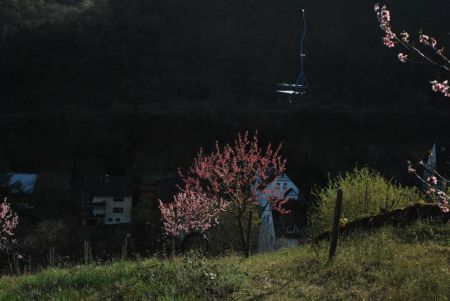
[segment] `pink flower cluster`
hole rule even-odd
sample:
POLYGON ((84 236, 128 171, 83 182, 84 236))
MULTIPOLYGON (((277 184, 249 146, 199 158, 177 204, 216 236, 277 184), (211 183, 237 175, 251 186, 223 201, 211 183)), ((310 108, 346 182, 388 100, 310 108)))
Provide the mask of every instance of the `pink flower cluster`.
POLYGON ((168 235, 176 236, 180 234, 186 234, 192 232, 198 232, 202 233, 206 231, 211 227, 218 223, 218 217, 223 207, 216 207, 214 202, 213 202, 204 194, 200 194, 192 192, 185 192, 175 195, 173 202, 167 203, 160 202, 159 206, 163 223, 164 232, 168 235))
POLYGON ((437 192, 438 203, 441 210, 446 213, 450 212, 449 199, 449 198, 444 192, 440 191, 437 192))
POLYGON ((448 80, 446 80, 442 82, 441 83, 435 80, 430 82, 432 86, 432 90, 438 93, 440 93, 444 94, 445 97, 450 97, 450 86, 449 88, 448 80))
POLYGON ((426 45, 430 46, 434 48, 437 46, 437 40, 434 38, 427 35, 421 34, 419 36, 419 42, 425 45, 426 45))
POLYGON ((403 42, 408 43, 409 43, 409 33, 405 31, 402 31, 400 34, 400 36, 403 42))
POLYGON ((0 205, 0 250, 7 248, 10 242, 11 238, 14 234, 15 229, 18 224, 18 218, 17 214, 12 211, 6 197, 0 205))
POLYGON ((429 189, 428 187, 427 193, 430 197, 436 200, 439 207, 442 211, 446 213, 450 212, 449 199, 450 199, 448 195, 444 192, 443 191, 436 188, 435 188, 437 184, 437 180, 434 185, 430 183, 429 189))
POLYGON ((403 63, 406 63, 408 56, 408 55, 403 53, 399 53, 398 56, 399 61, 403 63))
POLYGON ((392 31, 390 22, 391 20, 390 12, 387 9, 385 5, 381 7, 380 8, 379 4, 375 4, 374 9, 378 19, 380 27, 385 33, 385 35, 382 39, 384 45, 390 48, 394 47, 395 45, 396 34, 392 31))

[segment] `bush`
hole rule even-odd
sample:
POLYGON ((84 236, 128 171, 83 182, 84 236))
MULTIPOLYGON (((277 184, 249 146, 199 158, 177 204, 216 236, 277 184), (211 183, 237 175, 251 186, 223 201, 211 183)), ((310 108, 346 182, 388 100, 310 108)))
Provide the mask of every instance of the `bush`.
POLYGON ((391 180, 388 180, 375 171, 365 168, 360 169, 356 168, 354 170, 345 174, 345 176, 339 176, 334 179, 330 180, 328 185, 313 192, 317 198, 317 202, 314 207, 310 216, 313 227, 317 234, 324 231, 330 230, 334 213, 336 195, 339 188, 343 190, 343 205, 341 219, 342 222, 351 222, 361 218, 378 214, 382 212, 405 207, 414 203, 424 198, 416 188, 406 187, 397 184, 391 180))

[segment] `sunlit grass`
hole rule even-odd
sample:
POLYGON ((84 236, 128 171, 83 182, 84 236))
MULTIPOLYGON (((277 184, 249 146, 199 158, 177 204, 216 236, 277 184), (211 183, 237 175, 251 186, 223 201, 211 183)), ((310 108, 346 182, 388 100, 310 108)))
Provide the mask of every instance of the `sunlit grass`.
POLYGON ((49 269, 37 274, 18 277, 3 277, 0 281, 0 300, 187 300, 448 300, 450 295, 450 225, 437 225, 430 222, 419 222, 411 226, 403 227, 386 227, 370 233, 356 232, 339 240, 337 256, 332 262, 328 262, 328 242, 323 242, 317 246, 306 245, 296 248, 281 250, 275 253, 255 255, 247 259, 238 256, 204 259, 193 257, 178 257, 170 260, 152 259, 136 262, 119 262, 111 265, 91 266, 79 266, 69 269, 49 269))

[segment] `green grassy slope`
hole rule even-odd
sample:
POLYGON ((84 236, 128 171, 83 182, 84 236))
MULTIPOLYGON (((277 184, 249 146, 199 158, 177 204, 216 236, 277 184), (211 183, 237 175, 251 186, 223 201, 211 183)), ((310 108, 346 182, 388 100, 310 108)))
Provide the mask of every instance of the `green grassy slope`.
POLYGON ((411 226, 399 228, 386 227, 371 233, 358 232, 340 240, 336 259, 331 263, 327 263, 327 243, 317 246, 317 252, 310 246, 282 250, 276 253, 252 256, 248 259, 232 256, 212 259, 178 258, 171 260, 150 259, 139 262, 121 262, 111 265, 95 266, 80 266, 69 269, 49 269, 38 274, 19 277, 5 277, 0 280, 0 300, 188 300, 450 300, 450 225, 437 225, 421 222, 411 226))

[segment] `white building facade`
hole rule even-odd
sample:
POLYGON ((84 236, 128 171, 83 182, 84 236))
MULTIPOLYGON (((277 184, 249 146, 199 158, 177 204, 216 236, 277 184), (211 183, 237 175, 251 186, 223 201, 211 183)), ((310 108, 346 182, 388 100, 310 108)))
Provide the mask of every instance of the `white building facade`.
POLYGON ((98 216, 104 216, 104 224, 116 224, 131 223, 132 196, 123 197, 103 196, 93 196, 92 201, 92 211, 93 215, 98 216))
POLYGON ((93 225, 106 224, 104 225, 124 224, 131 223, 132 217, 133 187, 131 179, 125 176, 112 176, 106 175, 99 178, 86 178, 87 193, 86 198, 87 202, 84 205, 84 219, 83 224, 93 225))
POLYGON ((274 251, 277 247, 277 239, 275 233, 275 229, 272 212, 272 208, 268 198, 274 197, 274 196, 281 200, 299 201, 300 190, 290 178, 286 174, 282 174, 278 179, 267 186, 266 190, 270 192, 269 194, 262 193, 258 196, 259 200, 258 199, 260 210, 261 223, 258 244, 258 252, 269 252, 274 251))

